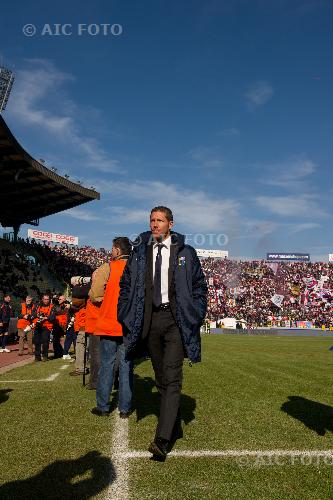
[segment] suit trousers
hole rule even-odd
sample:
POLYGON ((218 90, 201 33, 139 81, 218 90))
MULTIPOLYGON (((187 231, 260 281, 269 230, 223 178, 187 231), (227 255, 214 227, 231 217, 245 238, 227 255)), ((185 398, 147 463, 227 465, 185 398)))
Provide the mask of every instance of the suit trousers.
POLYGON ((176 324, 173 316, 170 310, 161 310, 152 314, 152 319, 147 343, 155 375, 156 386, 160 394, 160 409, 156 433, 156 437, 170 441, 172 437, 174 428, 178 424, 183 372, 184 350, 180 331, 176 324))

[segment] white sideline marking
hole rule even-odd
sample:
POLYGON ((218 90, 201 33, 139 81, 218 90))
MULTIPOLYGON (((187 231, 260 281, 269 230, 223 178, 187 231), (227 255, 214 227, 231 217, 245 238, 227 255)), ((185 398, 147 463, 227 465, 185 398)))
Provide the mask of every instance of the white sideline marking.
POLYGON ((51 382, 55 380, 60 374, 61 373, 55 373, 46 378, 42 379, 32 379, 12 380, 1 380, 0 378, 0 383, 25 383, 44 382, 51 382))
MULTIPOLYGON (((235 457, 250 456, 259 457, 257 456, 266 457, 278 456, 295 457, 299 456, 314 457, 333 457, 333 450, 282 450, 276 449, 278 450, 196 450, 198 451, 184 450, 169 452, 168 457, 198 458, 203 457, 235 457)), ((147 458, 152 456, 149 452, 136 450, 138 451, 133 451, 123 452, 121 455, 123 459, 140 458, 147 458)))
POLYGON ((68 368, 70 366, 68 365, 64 365, 60 367, 60 370, 64 370, 68 368))
POLYGON ((107 499, 127 500, 129 493, 129 473, 127 460, 128 446, 128 419, 121 419, 118 413, 115 414, 114 425, 111 449, 111 456, 112 462, 115 472, 115 476, 111 477, 111 483, 108 490, 107 499))

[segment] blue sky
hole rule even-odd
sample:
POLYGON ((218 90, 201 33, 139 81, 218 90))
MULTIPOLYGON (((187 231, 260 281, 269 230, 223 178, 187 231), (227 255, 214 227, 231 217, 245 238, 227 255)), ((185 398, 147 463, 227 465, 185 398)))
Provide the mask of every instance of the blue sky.
MULTIPOLYGON (((114 235, 132 235, 147 229, 150 208, 158 204, 168 205, 174 212, 176 230, 188 234, 188 242, 198 247, 227 249, 232 257, 263 258, 268 251, 309 252, 314 260, 325 259, 333 251, 332 230, 332 167, 333 103, 332 99, 333 5, 330 0, 212 0, 76 1, 51 3, 13 0, 3 7, 0 22, 0 52, 3 64, 15 72, 16 80, 4 117, 14 134, 29 153, 87 186, 93 186, 101 192, 102 199, 40 221, 40 229, 78 235, 81 243, 109 248, 114 235), (102 24, 123 26, 121 35, 103 34, 102 24), (30 23, 36 27, 36 35, 28 37, 23 34, 23 27, 30 23), (56 35, 56 23, 62 26, 71 35, 56 35)), ((21 234, 26 236, 27 226, 22 226, 21 234)))

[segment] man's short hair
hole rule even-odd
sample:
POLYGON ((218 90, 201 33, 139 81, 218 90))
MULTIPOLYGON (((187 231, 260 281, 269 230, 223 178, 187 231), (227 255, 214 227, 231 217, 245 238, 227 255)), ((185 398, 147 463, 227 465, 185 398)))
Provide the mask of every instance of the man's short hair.
POLYGON ((128 255, 131 253, 132 247, 130 240, 126 237, 117 237, 113 239, 113 245, 121 251, 121 255, 128 255))
POLYGON ((164 213, 166 217, 169 222, 173 222, 173 214, 170 208, 163 206, 157 206, 153 208, 152 208, 150 216, 151 216, 153 212, 160 212, 164 213))

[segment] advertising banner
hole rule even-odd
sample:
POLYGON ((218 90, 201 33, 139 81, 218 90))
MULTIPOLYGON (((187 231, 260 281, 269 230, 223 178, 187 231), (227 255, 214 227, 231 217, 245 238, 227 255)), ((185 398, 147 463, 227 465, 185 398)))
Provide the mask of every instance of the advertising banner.
POLYGON ((297 321, 296 324, 298 328, 302 328, 309 329, 313 328, 312 322, 310 321, 297 321))
POLYGON ((293 261, 306 262, 310 262, 310 254, 300 253, 295 253, 289 252, 281 253, 283 252, 279 253, 267 253, 266 260, 275 262, 282 261, 293 261))
POLYGON ((36 240, 41 240, 49 242, 61 243, 65 243, 71 245, 78 245, 78 237, 75 236, 49 232, 36 229, 28 229, 28 238, 32 238, 36 240))
POLYGON ((196 252, 198 256, 198 257, 209 258, 207 257, 224 258, 228 258, 228 251, 217 250, 197 249, 196 248, 196 252))

